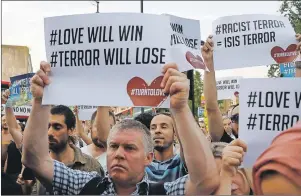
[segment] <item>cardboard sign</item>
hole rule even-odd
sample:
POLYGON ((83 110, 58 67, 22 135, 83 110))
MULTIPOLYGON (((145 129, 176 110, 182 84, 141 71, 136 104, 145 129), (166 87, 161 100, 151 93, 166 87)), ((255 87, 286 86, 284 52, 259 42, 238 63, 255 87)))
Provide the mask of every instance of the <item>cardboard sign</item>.
POLYGON ((248 147, 248 150, 244 158, 244 167, 252 167, 256 160, 265 149, 270 145, 272 140, 281 132, 291 127, 299 120, 301 120, 301 78, 278 78, 268 79, 265 78, 261 79, 241 79, 240 97, 239 130, 239 138, 246 142, 248 147))
MULTIPOLYGON (((14 115, 17 116, 29 116, 31 111, 31 108, 33 107, 29 106, 15 106, 13 107, 14 113, 14 115)), ((4 115, 5 115, 5 104, 2 104, 1 107, 1 114, 4 115)))
POLYGON ((218 78, 216 82, 218 84, 216 84, 217 86, 218 100, 223 100, 230 99, 234 98, 236 93, 239 93, 240 85, 239 83, 242 78, 243 77, 236 76, 234 77, 232 77, 218 78))
POLYGON ((29 74, 24 74, 16 76, 10 78, 11 82, 10 91, 10 99, 11 99, 14 106, 20 106, 31 105, 32 93, 31 95, 30 88, 30 79, 33 77, 34 73, 27 73, 29 74))
POLYGON ((50 77, 52 83, 45 88, 43 100, 43 104, 85 105, 104 106, 136 106, 169 107, 169 99, 162 91, 160 84, 163 77, 161 71, 163 65, 170 62, 178 63, 180 71, 184 71, 195 68, 187 59, 185 55, 189 52, 195 55, 200 54, 200 30, 199 21, 186 19, 171 16, 131 13, 110 13, 106 14, 88 14, 45 18, 45 39, 47 58, 52 67, 50 77))
POLYGON ((297 43, 294 30, 287 17, 280 16, 257 14, 253 14, 249 15, 244 15, 228 16, 217 19, 213 23, 212 30, 214 35, 213 38, 215 46, 214 51, 214 59, 215 69, 219 70, 239 68, 274 64, 287 63, 294 61, 298 55, 296 51, 297 43))

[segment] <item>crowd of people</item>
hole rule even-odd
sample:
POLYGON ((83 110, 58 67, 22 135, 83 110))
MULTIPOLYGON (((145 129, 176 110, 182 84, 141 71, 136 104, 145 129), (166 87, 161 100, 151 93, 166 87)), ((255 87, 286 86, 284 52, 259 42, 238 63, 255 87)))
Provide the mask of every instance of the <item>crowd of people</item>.
MULTIPOLYGON (((155 114, 143 113, 133 119, 127 119, 117 122, 114 115, 109 107, 99 106, 92 116, 90 121, 83 122, 79 119, 77 106, 73 111, 68 107, 63 105, 52 106, 48 105, 42 105, 44 87, 50 83, 48 75, 51 70, 50 65, 46 62, 41 62, 40 68, 31 80, 31 91, 33 96, 31 112, 25 127, 15 117, 8 90, 2 96, 2 104, 5 104, 5 114, 2 118, 2 194, 8 195, 21 194, 27 195, 31 194, 98 195, 116 194, 121 195, 210 195, 293 194, 297 195, 301 193, 301 121, 297 122, 295 126, 279 134, 257 160, 252 168, 245 168, 241 165, 248 150, 247 144, 239 138, 239 112, 239 105, 232 106, 227 116, 223 116, 218 105, 216 83, 213 58, 214 45, 210 35, 201 49, 203 59, 210 72, 204 71, 204 92, 205 102, 208 118, 208 131, 204 122, 198 123, 195 119, 189 107, 188 101, 189 93, 189 81, 186 75, 180 72, 177 65, 173 63, 166 64, 162 69, 163 79, 161 85, 163 92, 170 95, 170 112, 160 112, 155 114)), ((296 77, 301 77, 301 66, 296 64, 296 77)), ((301 35, 297 33, 296 38, 299 42, 297 49, 300 53, 301 43, 301 35)))

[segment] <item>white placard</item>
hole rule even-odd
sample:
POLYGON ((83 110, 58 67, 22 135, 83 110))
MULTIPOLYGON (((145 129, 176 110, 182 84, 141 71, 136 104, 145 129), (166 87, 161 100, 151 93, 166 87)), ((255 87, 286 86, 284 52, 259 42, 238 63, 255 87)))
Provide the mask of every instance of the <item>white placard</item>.
POLYGON ((244 158, 244 167, 252 167, 256 160, 265 149, 267 149, 271 142, 278 134, 294 125, 299 120, 301 120, 301 78, 264 78, 260 79, 242 79, 240 83, 240 102, 239 125, 239 138, 246 142, 248 147, 248 150, 244 158))
POLYGON ((218 100, 222 100, 231 99, 235 97, 235 93, 239 93, 240 85, 240 81, 242 77, 238 76, 233 76, 235 77, 231 77, 217 78, 216 83, 217 86, 218 100))
POLYGON ((214 35, 213 38, 215 46, 214 51, 214 59, 215 69, 219 70, 239 68, 266 65, 292 62, 293 60, 297 58, 296 46, 297 42, 295 37, 295 33, 287 17, 280 16, 257 14, 253 14, 251 15, 244 15, 228 16, 217 19, 213 23, 212 30, 214 35))
POLYGON ((179 18, 171 16, 131 13, 108 13, 106 14, 88 14, 45 18, 45 39, 47 58, 52 67, 50 78, 52 83, 45 88, 43 100, 43 104, 85 105, 106 106, 140 106, 169 107, 169 99, 162 91, 160 84, 163 77, 161 71, 163 65, 170 62, 178 63, 180 71, 185 71, 194 67, 185 59, 188 51, 195 55, 200 53, 200 30, 199 21, 184 19, 173 22, 179 18), (175 40, 171 36, 175 34, 174 30, 178 33, 185 32, 186 35, 175 40), (171 46, 172 41, 177 44, 171 46), (179 52, 174 55, 175 51, 179 52))
MULTIPOLYGON (((29 106, 14 106, 13 108, 14 112, 14 115, 17 116, 26 116, 28 117, 30 115, 31 109, 33 107, 29 106)), ((2 104, 1 107, 1 114, 4 115, 5 115, 5 104, 2 104)))
POLYGON ((78 115, 80 120, 91 120, 92 114, 97 110, 97 106, 78 106, 78 115))

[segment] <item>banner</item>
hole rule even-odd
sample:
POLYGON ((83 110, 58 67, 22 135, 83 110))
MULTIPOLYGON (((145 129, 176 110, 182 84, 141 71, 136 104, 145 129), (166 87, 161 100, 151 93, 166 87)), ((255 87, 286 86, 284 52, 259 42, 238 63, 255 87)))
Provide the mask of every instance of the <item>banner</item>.
POLYGON ((295 32, 287 17, 280 16, 257 14, 244 15, 228 16, 220 18, 214 21, 212 26, 214 34, 213 38, 215 46, 214 51, 214 58, 215 70, 219 70, 258 66, 274 64, 287 63, 294 61, 298 55, 296 51, 297 43, 295 36, 295 32))
POLYGON ((235 94, 239 93, 240 85, 239 81, 243 78, 239 76, 233 76, 235 77, 230 77, 218 78, 216 82, 217 87, 218 99, 219 100, 233 99, 235 96, 235 94))
POLYGON ((299 120, 301 120, 301 78, 274 78, 270 79, 263 78, 265 79, 241 79, 240 102, 239 125, 239 138, 246 142, 248 147, 248 150, 244 158, 244 167, 252 167, 256 160, 265 149, 270 145, 272 140, 281 132, 291 127, 299 120))
MULTIPOLYGON (((13 108, 14 112, 14 115, 17 116, 26 116, 28 117, 30 115, 31 109, 33 107, 29 106, 14 106, 13 108)), ((1 114, 4 115, 5 115, 5 104, 2 104, 1 107, 1 114)))
POLYGON ((147 106, 169 108, 169 99, 162 91, 160 84, 163 78, 161 71, 163 65, 170 62, 178 63, 180 71, 185 71, 195 68, 199 60, 192 58, 191 53, 195 57, 200 54, 200 28, 199 21, 186 19, 171 16, 131 13, 109 13, 105 14, 88 14, 45 18, 45 39, 47 60, 53 68, 49 79, 53 82, 44 89, 43 104, 85 105, 106 106, 147 106), (187 52, 190 56, 187 61, 187 52))
POLYGON ((31 95, 30 88, 30 79, 33 77, 34 73, 27 73, 29 74, 25 74, 16 76, 10 78, 11 83, 10 90, 10 98, 12 101, 14 106, 20 106, 31 105, 32 93, 31 95))
POLYGON ((294 62, 290 63, 288 63, 280 64, 280 74, 282 74, 282 77, 295 77, 296 69, 294 62))

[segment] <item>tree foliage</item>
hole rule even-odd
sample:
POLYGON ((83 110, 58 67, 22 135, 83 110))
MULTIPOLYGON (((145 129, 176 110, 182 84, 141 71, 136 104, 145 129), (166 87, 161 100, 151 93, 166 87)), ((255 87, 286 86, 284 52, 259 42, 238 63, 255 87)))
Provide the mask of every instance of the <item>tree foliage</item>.
MULTIPOLYGON (((194 115, 196 119, 198 116, 198 107, 200 107, 200 102, 201 96, 203 92, 203 81, 201 79, 201 73, 197 71, 194 71, 194 90, 193 88, 194 92, 194 115)), ((192 111, 192 101, 189 101, 189 105, 192 111)))

